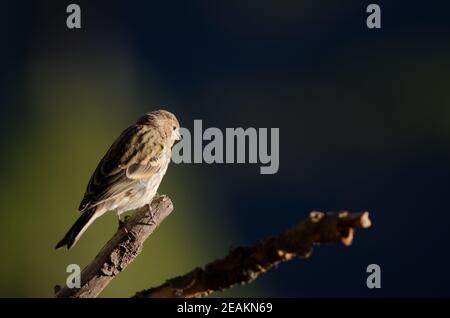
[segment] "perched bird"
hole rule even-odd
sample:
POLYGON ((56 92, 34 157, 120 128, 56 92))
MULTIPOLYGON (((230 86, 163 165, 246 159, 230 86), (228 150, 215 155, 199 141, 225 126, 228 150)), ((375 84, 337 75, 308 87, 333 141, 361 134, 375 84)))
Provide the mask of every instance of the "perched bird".
POLYGON ((123 131, 100 161, 89 181, 86 191, 78 209, 81 215, 69 230, 62 240, 56 245, 56 249, 65 246, 70 249, 94 220, 109 211, 116 211, 120 218, 121 213, 139 208, 150 203, 155 195, 171 159, 171 149, 175 141, 180 139, 179 122, 173 114, 163 109, 145 114, 134 124, 123 131))

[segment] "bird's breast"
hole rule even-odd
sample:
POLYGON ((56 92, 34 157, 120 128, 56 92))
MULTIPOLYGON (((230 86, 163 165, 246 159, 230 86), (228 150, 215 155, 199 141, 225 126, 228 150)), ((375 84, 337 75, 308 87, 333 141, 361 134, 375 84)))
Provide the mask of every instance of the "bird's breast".
POLYGON ((150 203, 155 195, 162 180, 167 170, 168 165, 170 161, 170 152, 168 155, 166 154, 160 168, 150 177, 137 181, 133 187, 132 194, 126 198, 126 201, 121 202, 116 205, 116 209, 119 214, 129 210, 133 210, 141 207, 145 205, 150 203))

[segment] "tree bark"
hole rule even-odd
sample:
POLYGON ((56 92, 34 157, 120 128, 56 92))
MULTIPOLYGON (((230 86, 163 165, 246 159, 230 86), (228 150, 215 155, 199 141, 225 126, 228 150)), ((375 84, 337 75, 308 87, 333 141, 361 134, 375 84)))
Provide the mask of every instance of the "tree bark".
POLYGON ((170 279, 160 286, 141 291, 133 296, 137 298, 186 297, 201 297, 206 296, 215 291, 221 291, 227 288, 252 282, 262 273, 266 272, 280 263, 296 258, 306 258, 310 256, 314 245, 322 243, 342 243, 347 246, 352 243, 355 228, 367 228, 371 226, 368 212, 349 214, 348 212, 332 213, 311 212, 309 217, 305 221, 278 235, 257 242, 249 247, 239 247, 231 250, 225 258, 210 263, 203 268, 197 268, 184 275, 170 279))

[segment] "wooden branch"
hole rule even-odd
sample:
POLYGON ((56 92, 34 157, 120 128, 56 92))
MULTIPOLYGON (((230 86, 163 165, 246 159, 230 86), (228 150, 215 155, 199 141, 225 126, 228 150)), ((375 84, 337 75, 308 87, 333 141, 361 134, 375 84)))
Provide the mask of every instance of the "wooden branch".
POLYGON ((73 297, 78 298, 95 297, 122 271, 139 255, 142 250, 144 242, 172 211, 173 207, 171 200, 166 196, 158 196, 153 199, 151 206, 152 215, 146 206, 137 210, 117 231, 101 250, 94 260, 84 268, 81 274, 81 287, 72 289, 66 286, 62 288, 55 287, 56 292, 55 297, 60 298, 73 297))
POLYGON ((306 258, 310 256, 313 246, 322 243, 342 243, 347 246, 351 244, 355 228, 367 228, 371 226, 368 212, 348 214, 348 212, 332 213, 311 212, 309 218, 277 236, 262 240, 249 247, 239 247, 231 250, 225 258, 210 263, 203 268, 196 268, 192 271, 184 275, 170 279, 160 286, 136 293, 134 297, 141 298, 182 297, 200 297, 205 296, 215 291, 220 291, 238 284, 250 283, 257 278, 259 274, 263 273, 272 268, 281 262, 290 260, 294 258, 306 258))

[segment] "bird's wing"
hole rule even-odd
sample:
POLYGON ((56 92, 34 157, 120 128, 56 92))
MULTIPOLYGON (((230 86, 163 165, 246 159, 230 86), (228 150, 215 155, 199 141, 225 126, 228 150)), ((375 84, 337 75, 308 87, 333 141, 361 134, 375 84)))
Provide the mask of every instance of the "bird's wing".
POLYGON ((139 180, 150 177, 160 169, 164 145, 160 135, 156 129, 140 125, 135 125, 126 129, 113 144, 99 163, 96 169, 90 179, 84 197, 80 204, 79 211, 83 211, 88 207, 94 206, 100 203, 133 190, 133 188, 139 180))
POLYGON ((162 157, 161 155, 164 149, 164 145, 161 143, 155 143, 151 148, 151 152, 142 160, 127 165, 126 175, 129 179, 136 180, 148 178, 155 174, 161 166, 162 157))

